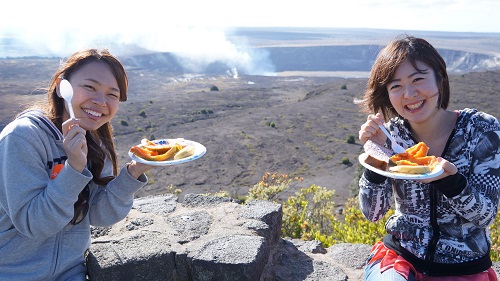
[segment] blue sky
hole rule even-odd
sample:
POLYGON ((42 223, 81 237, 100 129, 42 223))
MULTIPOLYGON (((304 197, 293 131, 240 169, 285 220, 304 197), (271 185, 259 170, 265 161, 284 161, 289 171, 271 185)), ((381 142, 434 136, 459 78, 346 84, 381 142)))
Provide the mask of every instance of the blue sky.
POLYGON ((494 0, 362 0, 337 1, 333 0, 253 0, 249 1, 219 0, 135 1, 123 0, 118 2, 102 0, 70 1, 52 0, 36 1, 12 0, 2 4, 2 12, 0 12, 0 28, 22 27, 29 29, 53 29, 69 27, 90 27, 119 30, 128 29, 154 29, 158 26, 193 26, 216 27, 247 26, 291 26, 314 27, 350 27, 419 30, 473 32, 500 32, 500 1, 494 0))

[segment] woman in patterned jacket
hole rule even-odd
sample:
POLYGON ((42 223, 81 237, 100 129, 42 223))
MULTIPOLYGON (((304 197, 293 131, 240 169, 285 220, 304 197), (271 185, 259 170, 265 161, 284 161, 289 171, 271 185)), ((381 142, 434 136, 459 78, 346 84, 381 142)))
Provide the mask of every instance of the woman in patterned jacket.
POLYGON ((407 36, 393 40, 380 52, 373 66, 361 106, 369 115, 359 132, 359 138, 363 143, 370 140, 390 147, 390 142, 377 125, 383 124, 400 145, 407 148, 424 141, 430 148, 428 155, 438 156, 439 164, 445 172, 436 178, 421 180, 407 180, 388 178, 369 170, 365 171, 359 182, 359 198, 362 211, 369 221, 376 221, 382 218, 395 202, 395 213, 386 223, 387 234, 382 241, 374 245, 365 269, 365 280, 498 280, 491 266, 489 227, 496 217, 499 198, 500 179, 499 122, 495 117, 475 109, 448 110, 450 90, 445 62, 433 46, 424 39, 407 36))

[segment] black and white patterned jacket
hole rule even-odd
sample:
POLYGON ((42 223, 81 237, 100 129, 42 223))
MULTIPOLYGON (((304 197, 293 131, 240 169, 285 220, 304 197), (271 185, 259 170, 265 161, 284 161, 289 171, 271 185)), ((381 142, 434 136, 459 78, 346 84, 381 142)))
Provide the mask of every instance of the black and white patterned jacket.
MULTIPOLYGON (((386 178, 367 170, 359 181, 359 197, 361 209, 368 220, 375 221, 381 219, 392 206, 395 200, 395 213, 386 223, 387 235, 384 239, 384 244, 410 261, 419 271, 432 275, 459 275, 477 273, 491 266, 489 252, 491 243, 487 227, 494 222, 498 207, 500 183, 500 125, 495 117, 473 109, 464 109, 459 112, 459 117, 447 144, 442 157, 455 164, 458 169, 458 174, 425 185, 417 181, 386 178)), ((390 132, 403 147, 409 147, 416 144, 404 120, 396 118, 387 123, 390 132)))

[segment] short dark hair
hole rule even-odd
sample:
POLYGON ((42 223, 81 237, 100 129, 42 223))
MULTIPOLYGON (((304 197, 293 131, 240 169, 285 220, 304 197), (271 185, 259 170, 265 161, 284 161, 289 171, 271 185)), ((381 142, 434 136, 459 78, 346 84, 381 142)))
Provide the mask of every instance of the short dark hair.
POLYGON ((404 37, 395 39, 380 51, 373 65, 361 105, 363 111, 367 113, 376 113, 381 112, 386 120, 399 115, 391 105, 386 85, 393 79, 397 67, 407 61, 411 63, 416 70, 420 70, 416 64, 417 61, 422 62, 431 67, 435 73, 437 85, 439 91, 438 102, 438 108, 447 109, 449 103, 450 93, 449 80, 444 59, 430 43, 423 39, 405 35, 404 37))

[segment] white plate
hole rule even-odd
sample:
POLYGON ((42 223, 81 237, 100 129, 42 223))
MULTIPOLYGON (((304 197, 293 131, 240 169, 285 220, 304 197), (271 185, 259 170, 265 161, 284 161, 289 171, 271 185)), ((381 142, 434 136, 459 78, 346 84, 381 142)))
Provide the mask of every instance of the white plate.
POLYGON ((387 171, 382 170, 374 167, 366 163, 365 161, 367 157, 367 153, 362 153, 359 157, 359 162, 366 168, 378 174, 388 177, 396 179, 406 179, 413 180, 430 179, 438 176, 442 174, 444 171, 440 165, 436 165, 436 166, 431 172, 423 174, 416 174, 398 173, 387 171))
POLYGON ((193 155, 182 159, 177 160, 161 161, 151 161, 143 159, 137 156, 129 151, 128 154, 131 159, 136 161, 142 163, 154 166, 164 166, 180 164, 192 161, 197 159, 203 156, 206 152, 206 148, 200 143, 183 139, 161 139, 159 140, 154 140, 155 143, 160 144, 179 143, 182 145, 191 145, 195 147, 195 151, 193 155))

